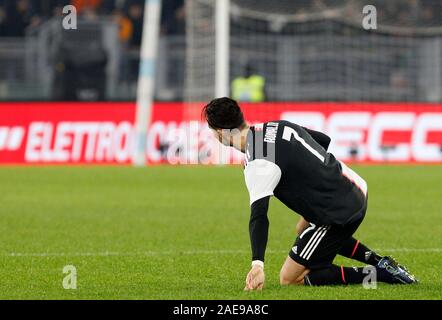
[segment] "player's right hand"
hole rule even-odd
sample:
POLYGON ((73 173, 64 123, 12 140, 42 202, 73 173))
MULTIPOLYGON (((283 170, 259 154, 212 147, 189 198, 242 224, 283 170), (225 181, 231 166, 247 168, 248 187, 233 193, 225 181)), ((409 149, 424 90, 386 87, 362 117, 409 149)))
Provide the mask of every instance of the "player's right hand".
POLYGON ((264 284, 265 278, 264 269, 260 266, 253 266, 247 275, 246 280, 246 285, 244 289, 245 290, 247 291, 252 290, 262 290, 264 284))

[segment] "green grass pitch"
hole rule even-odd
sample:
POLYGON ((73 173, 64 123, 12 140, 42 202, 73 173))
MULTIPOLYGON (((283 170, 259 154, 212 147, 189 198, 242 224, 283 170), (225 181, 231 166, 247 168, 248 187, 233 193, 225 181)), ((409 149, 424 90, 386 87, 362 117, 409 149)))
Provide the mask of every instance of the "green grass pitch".
MULTIPOLYGON (((279 287, 279 270, 295 238, 295 227, 298 217, 273 198, 270 205, 270 236, 266 258, 266 284, 263 292, 243 292, 244 280, 250 265, 250 251, 248 235, 248 222, 249 216, 248 197, 240 167, 159 166, 147 168, 115 167, 6 167, 0 168, 0 299, 442 299, 442 279, 440 275, 442 258, 442 166, 355 166, 356 170, 368 181, 370 197, 368 213, 356 236, 369 247, 379 249, 379 254, 391 254, 410 269, 421 281, 419 285, 404 286, 379 284, 376 290, 366 290, 362 286, 332 287, 279 287), (65 265, 75 265, 77 272, 77 290, 67 290, 62 287, 64 275, 62 271, 65 265)), ((338 256, 337 264, 361 265, 338 256)))

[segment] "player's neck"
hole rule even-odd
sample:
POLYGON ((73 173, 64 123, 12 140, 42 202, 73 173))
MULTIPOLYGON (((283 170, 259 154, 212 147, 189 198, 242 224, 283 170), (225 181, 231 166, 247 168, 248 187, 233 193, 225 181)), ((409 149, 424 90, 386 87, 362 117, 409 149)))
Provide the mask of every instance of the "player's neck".
POLYGON ((232 146, 243 153, 245 152, 247 135, 250 127, 249 125, 245 125, 245 127, 241 129, 240 134, 240 138, 238 142, 238 140, 234 141, 232 146))

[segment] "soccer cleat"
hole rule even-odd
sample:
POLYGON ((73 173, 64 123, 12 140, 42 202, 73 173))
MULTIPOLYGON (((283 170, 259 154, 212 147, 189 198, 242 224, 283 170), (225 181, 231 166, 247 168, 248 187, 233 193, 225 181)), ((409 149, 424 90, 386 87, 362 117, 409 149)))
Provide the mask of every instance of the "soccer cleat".
POLYGON ((380 274, 380 276, 386 280, 385 282, 391 283, 404 284, 410 284, 418 282, 416 278, 403 266, 399 265, 392 257, 386 256, 380 260, 376 266, 376 268, 380 274))

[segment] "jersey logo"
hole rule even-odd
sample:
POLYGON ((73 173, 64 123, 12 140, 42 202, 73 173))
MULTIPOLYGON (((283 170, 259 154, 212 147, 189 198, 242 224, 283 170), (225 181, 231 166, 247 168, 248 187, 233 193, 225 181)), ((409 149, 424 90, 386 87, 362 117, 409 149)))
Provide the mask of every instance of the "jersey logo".
POLYGON ((365 261, 368 261, 370 258, 372 254, 372 252, 370 251, 366 251, 364 255, 365 255, 365 261))
POLYGON ((268 143, 272 143, 274 144, 276 139, 278 127, 279 124, 276 122, 268 122, 266 127, 264 141, 268 143))
POLYGON ((298 248, 299 247, 295 246, 292 248, 293 253, 296 254, 297 254, 298 248))

